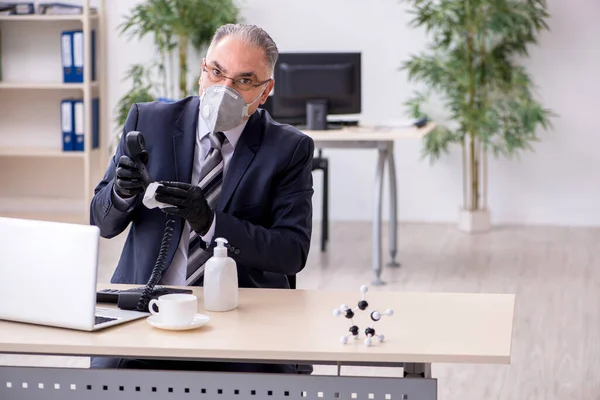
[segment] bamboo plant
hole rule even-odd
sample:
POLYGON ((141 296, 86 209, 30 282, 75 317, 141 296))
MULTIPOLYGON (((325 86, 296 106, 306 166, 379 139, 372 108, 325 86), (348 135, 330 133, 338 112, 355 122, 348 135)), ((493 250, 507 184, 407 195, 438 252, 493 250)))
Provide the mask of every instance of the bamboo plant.
MULTIPOLYGON (((132 90, 120 99, 116 121, 119 127, 123 126, 127 116, 126 110, 138 99, 153 100, 163 99, 176 100, 193 93, 196 82, 188 87, 190 49, 198 53, 206 48, 217 28, 224 24, 238 22, 239 10, 232 0, 148 0, 135 6, 119 27, 120 34, 127 35, 129 39, 143 39, 147 34, 153 37, 159 60, 149 65, 136 64, 130 68, 127 78, 132 80, 132 90)), ((200 74, 199 69, 196 74, 200 74)))
POLYGON ((401 69, 406 70, 410 81, 417 82, 425 87, 405 103, 414 118, 429 117, 424 110, 431 106, 431 99, 437 99, 448 116, 446 123, 436 121, 436 128, 424 137, 423 155, 433 162, 449 151, 451 144, 459 144, 462 150, 463 170, 463 209, 470 211, 486 210, 485 200, 486 158, 488 153, 512 157, 525 150, 532 150, 532 144, 539 140, 539 128, 550 129, 553 112, 543 107, 535 97, 532 79, 524 68, 518 64, 518 59, 528 56, 528 46, 537 43, 537 36, 541 31, 549 29, 546 21, 549 16, 545 0, 403 0, 409 4, 413 16, 411 26, 424 28, 431 40, 426 51, 413 56, 403 64, 401 69))

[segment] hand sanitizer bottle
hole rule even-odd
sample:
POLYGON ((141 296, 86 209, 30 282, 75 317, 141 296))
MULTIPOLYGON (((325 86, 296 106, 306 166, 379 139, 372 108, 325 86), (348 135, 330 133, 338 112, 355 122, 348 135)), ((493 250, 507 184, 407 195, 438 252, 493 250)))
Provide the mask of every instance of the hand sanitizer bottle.
POLYGON ((227 256, 226 239, 222 238, 218 238, 214 241, 218 244, 214 249, 214 255, 205 263, 204 280, 204 307, 206 311, 228 311, 236 308, 238 304, 238 285, 237 266, 234 260, 227 256))

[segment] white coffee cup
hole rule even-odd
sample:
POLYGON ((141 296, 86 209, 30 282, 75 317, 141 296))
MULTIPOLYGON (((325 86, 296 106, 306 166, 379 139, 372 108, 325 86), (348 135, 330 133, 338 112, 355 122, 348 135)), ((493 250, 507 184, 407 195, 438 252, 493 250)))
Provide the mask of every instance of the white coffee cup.
POLYGON ((152 299, 149 303, 148 307, 150 312, 158 317, 161 324, 175 326, 185 325, 191 323, 197 313, 197 296, 190 294, 177 293, 175 294, 168 294, 160 296, 158 299, 152 299), (158 311, 154 310, 155 306, 158 306, 158 311))

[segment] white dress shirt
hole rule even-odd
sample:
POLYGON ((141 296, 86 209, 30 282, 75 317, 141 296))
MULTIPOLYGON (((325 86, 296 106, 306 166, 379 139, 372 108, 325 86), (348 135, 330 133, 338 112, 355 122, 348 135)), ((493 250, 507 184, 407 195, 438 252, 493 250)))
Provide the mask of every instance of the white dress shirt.
MULTIPOLYGON (((191 227, 186 220, 181 236, 178 247, 171 263, 160 282, 163 285, 172 285, 185 286, 187 270, 187 257, 191 227)), ((199 181, 200 173, 205 159, 210 149, 210 140, 208 136, 209 132, 203 119, 199 115, 195 146, 195 151, 192 176, 192 183, 195 184, 199 181)), ((224 162, 223 180, 224 180, 237 143, 246 125, 247 120, 233 129, 223 132, 227 139, 221 149, 224 162)), ((216 217, 214 217, 210 229, 205 235, 201 237, 208 245, 211 241, 215 232, 216 217)), ((121 209, 126 209, 130 203, 126 200, 121 198, 113 192, 113 201, 119 203, 121 209)))

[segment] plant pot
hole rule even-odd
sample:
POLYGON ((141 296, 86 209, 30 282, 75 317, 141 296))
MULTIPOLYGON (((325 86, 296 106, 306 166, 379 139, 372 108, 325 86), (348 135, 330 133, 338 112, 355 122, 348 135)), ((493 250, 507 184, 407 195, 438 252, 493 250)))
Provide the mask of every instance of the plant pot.
POLYGON ((489 210, 473 210, 475 211, 461 209, 459 212, 458 229, 461 231, 468 233, 473 233, 484 232, 489 231, 491 227, 490 216, 489 210))

